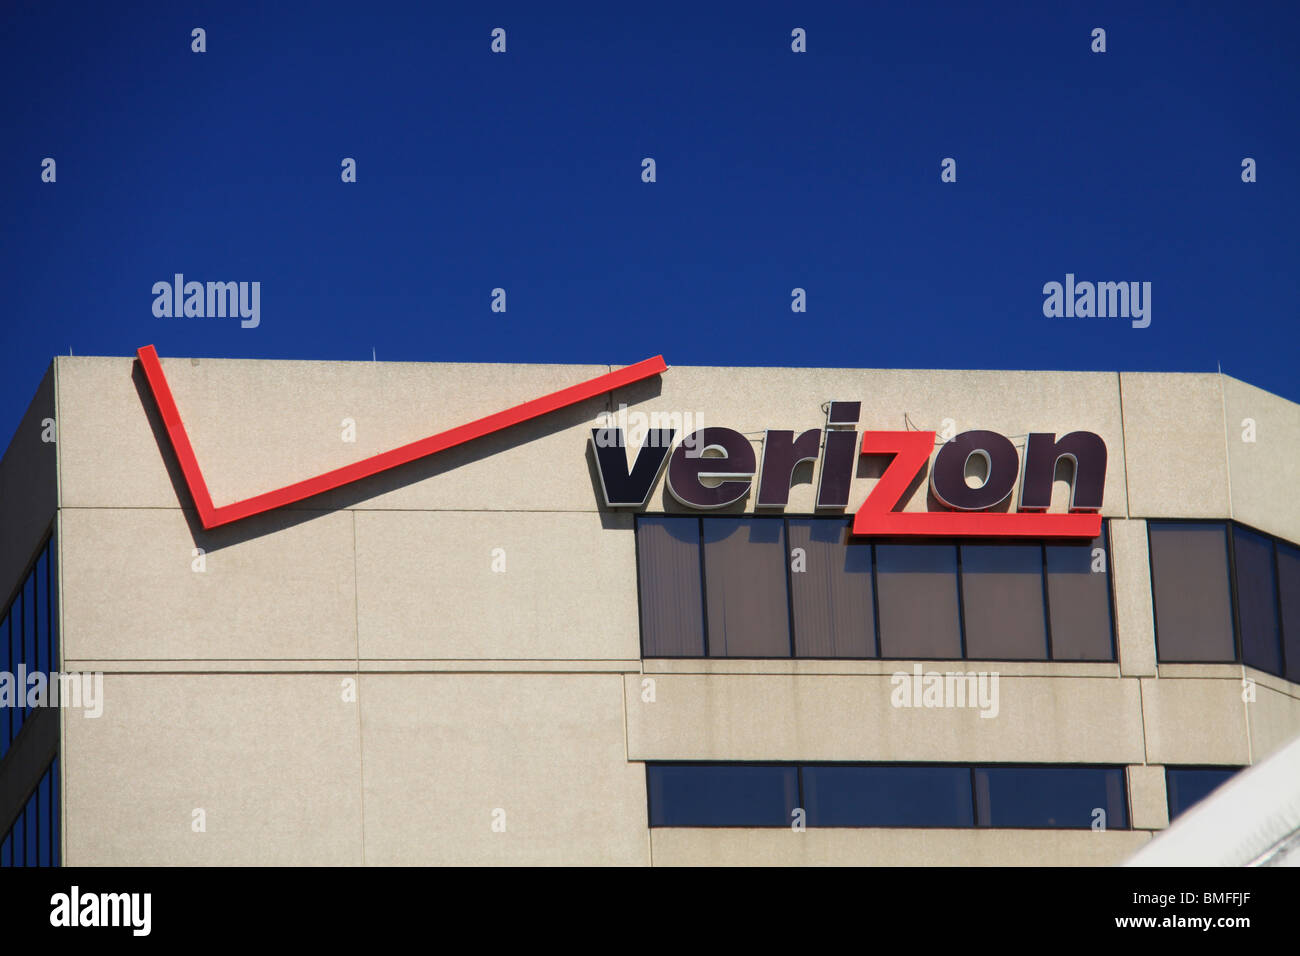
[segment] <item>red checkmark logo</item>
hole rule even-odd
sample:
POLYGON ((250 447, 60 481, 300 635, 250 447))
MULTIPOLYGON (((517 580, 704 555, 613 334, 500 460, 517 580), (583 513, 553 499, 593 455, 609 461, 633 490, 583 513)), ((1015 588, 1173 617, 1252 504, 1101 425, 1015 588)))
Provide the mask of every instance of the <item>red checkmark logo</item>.
POLYGON ((661 355, 523 403, 476 420, 304 480, 245 499, 217 507, 213 502, 154 346, 150 345, 139 348, 137 355, 166 428, 167 434, 204 528, 209 529, 277 508, 321 493, 496 432, 664 372, 667 367, 661 355))

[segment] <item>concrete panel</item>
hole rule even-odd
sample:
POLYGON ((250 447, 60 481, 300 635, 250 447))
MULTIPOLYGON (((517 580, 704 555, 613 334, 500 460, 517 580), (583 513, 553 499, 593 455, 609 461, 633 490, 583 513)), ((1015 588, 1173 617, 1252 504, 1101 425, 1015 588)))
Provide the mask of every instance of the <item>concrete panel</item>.
POLYGON ((1142 705, 1148 763, 1171 765, 1244 765, 1250 762, 1245 704, 1241 700, 1241 680, 1177 678, 1164 677, 1156 679, 1142 679, 1142 705))
POLYGON ((587 513, 414 512, 358 511, 356 515, 359 651, 364 659, 635 659, 640 657, 635 549, 631 516, 587 513))
MULTIPOLYGON (((956 432, 976 429, 997 431, 1011 438, 1023 454, 1024 436, 1033 430, 1062 434, 1081 429, 1098 433, 1108 445, 1108 462, 1103 514, 1118 516, 1126 515, 1123 472, 1124 448, 1117 381, 1113 373, 998 371, 672 367, 663 377, 661 393, 629 404, 628 413, 675 415, 708 426, 724 426, 750 435, 757 460, 761 460, 764 429, 803 430, 825 426, 824 403, 832 399, 863 402, 859 430, 925 428, 943 431, 948 418, 956 432)), ((814 510, 817 478, 814 466, 805 465, 797 472, 787 511, 809 513, 814 510)), ((860 505, 879 477, 882 459, 860 461, 850 496, 850 511, 860 505)), ((667 492, 662 475, 648 510, 683 510, 667 492)), ((927 510, 928 484, 922 481, 908 499, 906 511, 927 510)), ((1053 510, 1064 511, 1068 502, 1068 486, 1061 480, 1054 489, 1053 510)), ((753 511, 756 483, 743 509, 753 511)), ((1018 500, 1019 483, 1011 501, 1018 500)))
POLYGON ((643 865, 648 862, 647 813, 644 767, 626 762, 620 677, 616 675, 364 675, 360 678, 364 748, 366 863, 382 865, 497 864, 585 865, 643 865), (493 832, 494 810, 504 810, 505 832, 493 832))
POLYGON ((361 863, 360 757, 357 704, 343 702, 337 675, 105 675, 103 716, 92 719, 70 711, 65 717, 64 760, 65 865, 356 865, 361 863), (206 832, 193 832, 194 809, 205 810, 206 832))
MULTIPOLYGON (((20 581, 21 577, 53 522, 58 500, 57 463, 58 443, 43 441, 45 419, 56 420, 54 372, 52 367, 44 375, 0 462, 0 610, 20 581)), ((51 432, 54 437, 60 437, 57 423, 51 432)))
MULTIPOLYGON (((977 708, 909 708, 892 706, 890 676, 706 676, 664 674, 655 677, 655 701, 643 702, 641 677, 626 676, 629 758, 635 760, 867 760, 889 761, 1142 763, 1141 716, 1137 681, 1119 679, 1000 677, 997 716, 985 719, 977 708)), ((899 669, 911 675, 913 665, 900 663, 899 669)), ((942 671, 942 665, 926 665, 926 670, 942 671)))
POLYGON ((1115 601, 1117 647, 1121 671, 1126 676, 1154 676, 1156 672, 1156 653, 1148 539, 1145 520, 1112 520, 1109 525, 1112 568, 1112 585, 1115 601))
POLYGON ((1122 863, 1150 839, 1150 832, 1109 830, 1105 832, 985 829, 822 829, 796 833, 786 829, 656 828, 650 832, 654 866, 796 866, 819 865, 846 866, 1054 866, 1065 865, 1108 866, 1122 863))
POLYGON ((1128 788, 1131 811, 1131 825, 1136 829, 1161 830, 1169 825, 1168 802, 1164 766, 1128 766, 1128 788))
POLYGON ((353 522, 351 513, 275 513, 208 532, 197 531, 178 509, 63 509, 61 516, 63 564, 63 647, 66 658, 99 660, 356 659, 353 522), (205 548, 205 572, 193 570, 193 548, 205 548))
POLYGON ((1226 413, 1226 430, 1233 513, 1237 520, 1293 542, 1300 542, 1300 508, 1296 505, 1300 482, 1300 405, 1224 375, 1222 382, 1226 413))
POLYGON ((1228 474, 1223 425, 1223 395, 1218 374, 1125 373, 1121 377, 1130 516, 1136 517, 1229 518, 1228 474))
MULTIPOLYGON (((60 356, 55 359, 61 416, 59 467, 62 506, 67 507, 175 507, 192 506, 179 471, 166 444, 165 431, 134 358, 60 356)), ((192 417, 182 408, 182 416, 188 425, 192 417)))
POLYGON ((1284 694, 1264 686, 1261 681, 1256 688, 1256 701, 1245 705, 1250 734, 1251 763, 1259 763, 1272 753, 1300 735, 1300 698, 1292 694, 1284 694))

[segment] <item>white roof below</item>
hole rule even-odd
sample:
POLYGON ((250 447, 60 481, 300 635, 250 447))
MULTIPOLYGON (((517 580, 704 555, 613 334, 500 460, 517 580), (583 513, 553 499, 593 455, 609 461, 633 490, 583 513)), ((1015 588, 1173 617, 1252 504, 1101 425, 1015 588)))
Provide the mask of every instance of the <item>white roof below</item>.
POLYGON ((1265 760, 1241 772, 1188 811, 1123 865, 1128 866, 1300 866, 1300 736, 1265 760))

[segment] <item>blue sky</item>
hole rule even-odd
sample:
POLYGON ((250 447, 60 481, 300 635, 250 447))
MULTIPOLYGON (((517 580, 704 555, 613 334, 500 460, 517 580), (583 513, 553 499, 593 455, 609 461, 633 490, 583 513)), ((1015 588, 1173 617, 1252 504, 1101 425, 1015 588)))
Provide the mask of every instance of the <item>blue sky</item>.
POLYGON ((163 356, 370 359, 372 347, 381 360, 628 363, 662 352, 670 364, 1211 371, 1215 368, 1299 401, 1296 353, 1300 127, 1300 3, 1076 3, 730 4, 97 4, 9 1, 0 34, 2 259, 5 302, 0 445, 8 440, 53 354, 127 355, 152 342, 163 356), (1044 318, 1042 286, 1071 272, 1081 280, 1152 282, 1151 327, 1135 330, 1127 320, 1044 318), (179 271, 191 280, 261 282, 261 325, 244 330, 236 319, 155 318, 151 286, 179 271), (340 182, 342 158, 357 159, 357 183, 340 182), (207 30, 207 53, 191 53, 191 28, 207 30), (493 27, 507 30, 507 53, 489 51, 493 27), (792 288, 807 289, 807 313, 791 313, 792 288), (957 183, 940 182, 942 158, 957 160, 957 183), (806 29, 808 53, 790 51, 792 28, 806 29), (1107 30, 1107 52, 1090 52, 1092 28, 1107 30), (1241 182, 1242 158, 1257 160, 1258 182, 1241 182), (40 182, 43 158, 57 160, 57 182, 40 182), (656 159, 657 182, 641 182, 642 158, 656 159), (494 287, 506 289, 507 312, 489 310, 494 287))

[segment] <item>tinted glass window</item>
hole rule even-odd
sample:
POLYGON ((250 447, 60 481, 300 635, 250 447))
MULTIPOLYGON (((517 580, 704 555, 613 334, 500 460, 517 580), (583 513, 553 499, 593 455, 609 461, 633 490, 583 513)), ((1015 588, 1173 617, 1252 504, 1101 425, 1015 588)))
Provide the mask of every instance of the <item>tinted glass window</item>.
POLYGON ((1278 541, 1277 558, 1280 602, 1285 653, 1286 679, 1300 684, 1300 549, 1278 541))
POLYGON ((58 763, 56 758, 44 773, 8 832, 0 840, 0 866, 56 866, 61 864, 59 837, 58 763))
POLYGON ((1233 530, 1234 555, 1237 589, 1237 603, 1241 635, 1242 661, 1248 665, 1276 674, 1281 674, 1281 646, 1278 626, 1272 538, 1234 525, 1233 530))
POLYGON ((980 544, 961 546, 962 604, 965 617, 966 657, 973 659, 1008 660, 1044 660, 1047 656, 1046 618, 1044 608, 1042 550, 1040 545, 980 544))
MULTIPOLYGON (((10 659, 10 672, 16 675, 20 667, 24 665, 24 653, 22 623, 22 594, 21 589, 12 604, 8 616, 10 659)), ((26 696, 20 695, 14 707, 10 709, 10 745, 19 736, 24 720, 25 708, 23 704, 26 696)))
POLYGON ((1102 536, 1090 542, 1047 545, 1045 549, 1052 658, 1057 660, 1086 661, 1114 660, 1109 574, 1109 557, 1104 524, 1102 536))
POLYGON ((808 827, 968 827, 974 825, 969 768, 964 767, 848 766, 811 765, 803 767, 803 790, 808 827))
POLYGON ((1123 770, 1119 768, 1074 767, 1064 768, 1038 767, 996 767, 975 769, 975 788, 980 827, 1092 828, 1097 808, 1105 812, 1104 822, 1107 829, 1128 829, 1123 770))
POLYGON ((791 519, 788 524, 791 553, 790 580, 795 652, 800 657, 842 658, 868 658, 876 656, 873 610, 871 545, 867 542, 849 542, 849 526, 846 522, 809 519, 791 519), (802 555, 794 554, 800 548, 802 555))
POLYGON ((25 810, 13 823, 10 832, 10 838, 13 866, 26 866, 26 842, 25 838, 26 830, 25 810))
POLYGON ((762 827, 789 826, 793 820, 792 813, 798 805, 797 769, 792 766, 768 765, 701 765, 647 764, 650 826, 739 826, 762 827))
POLYGON ((962 657, 957 592, 957 550, 954 545, 932 544, 905 545, 899 544, 880 544, 876 548, 881 657, 891 658, 958 659, 962 657))
POLYGON ((637 536, 643 652, 646 657, 698 657, 704 654, 703 612, 698 519, 673 517, 640 517, 637 522, 637 536))
POLYGON ((787 552, 783 520, 760 518, 704 518, 703 525, 708 652, 710 656, 745 657, 789 657, 791 653, 786 575, 787 552))
POLYGON ((1236 660, 1227 559, 1227 528, 1221 523, 1152 523, 1148 524, 1155 609, 1158 658, 1167 662, 1223 662, 1236 660))
MULTIPOLYGON (((23 585, 22 616, 24 655, 23 659, 29 671, 37 671, 39 664, 37 650, 37 604, 35 598, 35 572, 29 574, 23 585)), ((28 717, 31 713, 31 707, 27 707, 25 713, 28 717)))
POLYGON ((1238 772, 1236 768, 1167 768, 1166 777, 1169 815, 1171 820, 1204 798, 1238 772))
POLYGON ((38 800, 39 788, 29 798, 24 814, 26 829, 25 845, 26 849, 26 865, 32 866, 39 865, 39 858, 41 831, 40 822, 40 809, 38 800))

